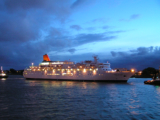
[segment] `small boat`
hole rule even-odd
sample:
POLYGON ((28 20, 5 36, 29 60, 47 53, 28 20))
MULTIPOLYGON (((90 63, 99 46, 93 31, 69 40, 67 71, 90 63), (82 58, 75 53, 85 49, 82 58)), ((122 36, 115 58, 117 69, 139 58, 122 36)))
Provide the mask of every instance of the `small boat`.
POLYGON ((149 84, 156 85, 160 85, 160 79, 158 78, 154 80, 150 80, 144 81, 144 84, 149 84))
POLYGON ((1 65, 0 77, 1 78, 7 78, 8 76, 6 73, 5 74, 2 68, 2 67, 1 65))

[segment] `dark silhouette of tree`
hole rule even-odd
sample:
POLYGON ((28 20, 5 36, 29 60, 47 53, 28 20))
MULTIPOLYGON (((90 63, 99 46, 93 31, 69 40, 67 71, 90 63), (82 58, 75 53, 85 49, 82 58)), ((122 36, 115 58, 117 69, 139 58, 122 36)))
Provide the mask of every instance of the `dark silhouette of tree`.
POLYGON ((11 68, 10 71, 12 74, 16 74, 17 72, 15 69, 11 68))
POLYGON ((150 67, 147 68, 142 71, 142 77, 149 78, 154 78, 155 79, 157 74, 160 72, 154 68, 150 67))

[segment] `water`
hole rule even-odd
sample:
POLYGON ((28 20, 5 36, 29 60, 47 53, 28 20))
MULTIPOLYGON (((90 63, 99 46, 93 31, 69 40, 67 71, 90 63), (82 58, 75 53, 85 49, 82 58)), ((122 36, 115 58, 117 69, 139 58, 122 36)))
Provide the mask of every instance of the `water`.
POLYGON ((144 120, 155 119, 159 119, 160 115, 160 86, 146 85, 142 82, 149 79, 139 78, 130 78, 127 83, 111 83, 89 82, 60 81, 36 80, 26 80, 21 76, 10 76, 6 79, 0 79, 0 119, 40 119, 69 120, 83 120, 90 119, 94 120, 101 119, 114 120, 140 119, 144 120))

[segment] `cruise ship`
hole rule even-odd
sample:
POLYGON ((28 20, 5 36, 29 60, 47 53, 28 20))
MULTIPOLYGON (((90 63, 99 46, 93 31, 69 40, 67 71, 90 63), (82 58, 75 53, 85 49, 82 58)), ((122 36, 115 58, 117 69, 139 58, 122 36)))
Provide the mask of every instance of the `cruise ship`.
POLYGON ((128 79, 134 74, 134 70, 132 69, 129 71, 112 70, 110 67, 110 63, 102 63, 98 62, 98 60, 97 56, 93 56, 94 60, 93 61, 89 60, 87 60, 83 62, 78 63, 74 63, 73 61, 51 61, 47 54, 43 55, 43 61, 38 65, 40 66, 34 66, 32 62, 32 66, 29 66, 29 68, 26 68, 23 73, 24 78, 29 79, 36 79, 41 80, 39 79, 50 80, 59 80, 86 81, 95 81, 114 82, 127 82, 128 79))

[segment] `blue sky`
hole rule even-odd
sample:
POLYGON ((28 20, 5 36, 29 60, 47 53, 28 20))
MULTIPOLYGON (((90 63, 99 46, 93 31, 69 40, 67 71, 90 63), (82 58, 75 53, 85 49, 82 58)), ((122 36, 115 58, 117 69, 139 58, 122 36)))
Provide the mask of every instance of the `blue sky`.
POLYGON ((129 69, 134 68, 138 70, 142 70, 147 67, 153 67, 157 69, 160 65, 160 14, 160 0, 83 0, 13 0, 1 0, 0 3, 0 54, 0 64, 4 69, 8 69, 12 68, 17 69, 23 69, 32 64, 32 62, 37 66, 43 59, 43 55, 47 53, 51 60, 70 60, 78 62, 86 60, 93 60, 92 55, 98 55, 99 61, 104 62, 110 61, 112 68, 127 68, 129 69))

